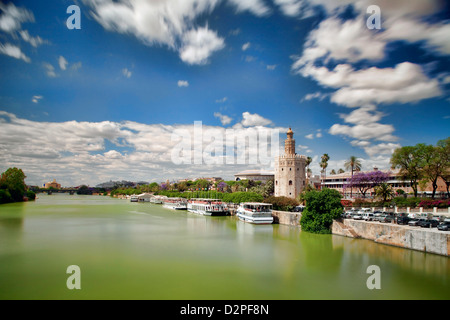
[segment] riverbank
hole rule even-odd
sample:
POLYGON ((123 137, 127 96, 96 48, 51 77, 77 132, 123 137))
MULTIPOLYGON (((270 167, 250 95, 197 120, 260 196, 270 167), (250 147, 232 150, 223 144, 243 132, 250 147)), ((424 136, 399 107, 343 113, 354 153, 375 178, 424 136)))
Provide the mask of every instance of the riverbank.
MULTIPOLYGON (((373 242, 384 244, 415 250, 447 256, 450 256, 450 232, 440 231, 434 228, 432 229, 413 227, 391 223, 387 224, 385 223, 348 219, 334 220, 331 230, 332 234, 353 238, 360 238, 375 241, 373 242)), ((297 213, 273 210, 272 214, 274 218, 274 223, 292 226, 300 228, 301 213, 297 213)))
POLYGON ((440 231, 434 228, 430 229, 426 228, 413 227, 391 223, 384 223, 346 219, 335 220, 332 226, 332 234, 340 235, 353 238, 362 238, 375 241, 375 242, 400 247, 448 256, 450 255, 450 232, 444 231, 440 231))

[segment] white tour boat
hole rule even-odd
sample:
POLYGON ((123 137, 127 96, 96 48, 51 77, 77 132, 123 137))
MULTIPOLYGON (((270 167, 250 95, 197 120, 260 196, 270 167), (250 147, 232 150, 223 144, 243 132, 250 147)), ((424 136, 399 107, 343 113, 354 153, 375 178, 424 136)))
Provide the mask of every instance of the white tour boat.
POLYGON ((228 211, 225 203, 224 203, 219 199, 211 199, 193 198, 188 201, 187 206, 188 211, 202 215, 211 216, 223 216, 228 214, 228 211))
POLYGON ((155 195, 157 196, 153 196, 150 200, 151 203, 156 204, 163 204, 164 200, 167 199, 167 196, 155 195))
POLYGON ((187 208, 187 203, 186 199, 182 198, 167 198, 163 200, 163 207, 176 210, 186 210, 187 208))
POLYGON ((241 221, 247 222, 255 224, 273 224, 272 208, 272 204, 251 202, 247 202, 245 203, 241 203, 238 208, 236 214, 241 221))
POLYGON ((137 195, 132 195, 130 198, 130 202, 138 202, 139 199, 137 195))

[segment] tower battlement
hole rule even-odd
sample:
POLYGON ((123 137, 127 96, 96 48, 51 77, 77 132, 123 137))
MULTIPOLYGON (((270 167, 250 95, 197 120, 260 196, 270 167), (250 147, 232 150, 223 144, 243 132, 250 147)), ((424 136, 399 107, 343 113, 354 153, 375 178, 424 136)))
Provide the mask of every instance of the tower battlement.
POLYGON ((296 198, 298 196, 305 186, 306 180, 306 156, 300 155, 295 153, 295 141, 293 138, 293 132, 291 128, 289 128, 285 142, 285 154, 280 156, 275 159, 275 196, 283 196, 292 198, 296 198))

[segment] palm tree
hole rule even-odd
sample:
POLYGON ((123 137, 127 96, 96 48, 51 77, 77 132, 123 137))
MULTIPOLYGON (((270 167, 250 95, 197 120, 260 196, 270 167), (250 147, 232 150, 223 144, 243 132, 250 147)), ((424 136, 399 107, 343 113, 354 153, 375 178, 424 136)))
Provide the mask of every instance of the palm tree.
POLYGON ((383 198, 383 202, 387 202, 386 201, 394 196, 394 191, 392 187, 392 186, 387 183, 381 183, 380 185, 376 187, 375 191, 377 196, 383 198))
MULTIPOLYGON (((344 165, 347 170, 351 170, 351 175, 353 181, 353 175, 354 171, 360 171, 362 166, 360 160, 355 156, 351 156, 345 163, 344 165)), ((353 188, 351 186, 351 198, 352 196, 352 192, 353 188)))
POLYGON ((324 172, 324 177, 323 181, 326 177, 326 169, 328 165, 328 161, 330 158, 328 154, 323 154, 321 158, 320 166, 322 169, 323 174, 324 172))

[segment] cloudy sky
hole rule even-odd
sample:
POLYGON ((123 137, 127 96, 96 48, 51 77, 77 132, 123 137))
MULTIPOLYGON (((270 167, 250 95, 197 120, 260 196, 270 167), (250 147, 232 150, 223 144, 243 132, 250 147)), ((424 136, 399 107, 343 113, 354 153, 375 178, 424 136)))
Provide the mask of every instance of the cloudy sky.
POLYGON ((16 165, 25 171, 28 184, 40 185, 54 179, 66 186, 85 184, 95 185, 109 180, 160 181, 203 176, 219 176, 230 180, 237 171, 248 169, 271 169, 271 163, 236 164, 222 157, 214 163, 179 164, 173 159, 178 140, 174 139, 174 132, 185 132, 194 135, 194 122, 203 123, 203 147, 207 147, 213 131, 220 137, 232 130, 240 136, 262 129, 279 130, 282 149, 286 130, 290 125, 295 133, 297 152, 313 158, 312 171, 318 175, 320 156, 327 152, 330 157, 328 170, 341 168, 351 155, 361 157, 365 171, 373 167, 388 168, 390 156, 396 147, 421 143, 434 144, 450 135, 450 7, 444 0, 123 0, 92 0, 2 1, 0 8, 0 171, 16 165), (373 4, 381 9, 381 29, 368 28, 367 21, 371 14, 366 11, 373 4), (80 29, 69 29, 66 24, 74 12, 66 9, 75 3, 80 9, 80 29))

